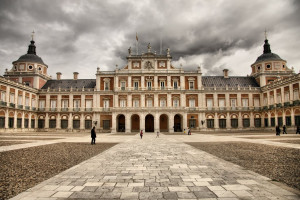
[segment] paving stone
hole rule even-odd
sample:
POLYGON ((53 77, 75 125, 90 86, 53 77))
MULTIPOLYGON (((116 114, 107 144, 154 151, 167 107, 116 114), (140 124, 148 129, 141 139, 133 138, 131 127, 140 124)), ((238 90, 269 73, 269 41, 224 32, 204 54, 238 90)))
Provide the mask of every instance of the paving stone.
POLYGON ((197 198, 193 192, 176 192, 179 199, 196 199, 197 198))
POLYGON ((163 192, 163 198, 166 199, 178 199, 177 193, 175 192, 163 192))
POLYGON ((122 192, 120 199, 139 199, 139 193, 137 192, 122 192))
POLYGON ((60 191, 56 193, 51 197, 65 198, 67 198, 72 195, 73 192, 66 192, 60 191))
POLYGON ((185 192, 186 192, 190 191, 188 187, 168 187, 169 191, 174 192, 180 191, 185 192))

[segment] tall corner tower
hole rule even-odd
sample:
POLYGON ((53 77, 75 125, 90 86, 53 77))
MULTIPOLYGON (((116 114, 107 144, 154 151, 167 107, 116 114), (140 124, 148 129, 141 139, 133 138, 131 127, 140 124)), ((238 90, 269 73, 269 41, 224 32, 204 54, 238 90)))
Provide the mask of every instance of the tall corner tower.
POLYGON ((42 88, 42 87, 47 81, 51 79, 48 75, 47 73, 48 65, 45 64, 41 58, 36 53, 36 48, 34 39, 32 34, 32 39, 28 48, 27 54, 22 55, 18 60, 12 62, 13 65, 11 69, 6 71, 4 75, 4 77, 8 78, 8 79, 16 82, 23 83, 31 87, 38 89, 42 88))
POLYGON ((259 56, 255 62, 251 65, 252 70, 251 75, 252 76, 256 79, 257 83, 262 87, 273 82, 275 80, 281 78, 289 77, 289 76, 293 75, 293 70, 289 69, 286 65, 287 61, 282 59, 276 54, 271 52, 271 48, 266 35, 265 35, 265 39, 263 49, 263 54, 259 56))

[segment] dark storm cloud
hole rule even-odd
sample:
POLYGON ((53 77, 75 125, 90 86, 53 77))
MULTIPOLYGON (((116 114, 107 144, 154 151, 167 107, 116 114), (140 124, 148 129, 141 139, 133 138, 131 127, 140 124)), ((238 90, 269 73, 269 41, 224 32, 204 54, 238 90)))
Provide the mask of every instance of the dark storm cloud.
MULTIPOLYGON (((210 74, 220 73, 221 69, 236 64, 228 62, 234 59, 239 60, 248 72, 250 63, 241 59, 236 53, 240 50, 249 52, 263 44, 263 32, 266 27, 274 35, 287 31, 294 33, 299 29, 299 1, 278 1, 274 0, 266 2, 256 0, 249 2, 236 0, 226 1, 219 0, 205 1, 160 0, 137 1, 106 1, 56 0, 52 1, 30 0, 0 0, 0 37, 1 41, 0 48, 1 74, 4 70, 2 66, 10 68, 10 63, 26 52, 30 37, 30 32, 34 29, 36 33, 37 52, 49 66, 49 71, 53 76, 56 71, 61 71, 65 77, 72 77, 72 71, 78 71, 83 74, 80 78, 94 78, 96 67, 100 66, 102 70, 114 70, 117 63, 120 67, 126 65, 127 49, 131 46, 134 53, 136 32, 139 38, 139 52, 147 52, 147 43, 151 43, 152 51, 160 52, 160 41, 162 37, 163 53, 165 53, 166 48, 170 48, 174 63, 177 67, 182 62, 185 70, 195 69, 201 63, 205 73, 210 74)), ((259 55, 261 51, 247 57, 253 62, 259 55)), ((299 36, 290 34, 289 39, 299 40, 299 36)), ((240 73, 246 71, 238 69, 240 73)))

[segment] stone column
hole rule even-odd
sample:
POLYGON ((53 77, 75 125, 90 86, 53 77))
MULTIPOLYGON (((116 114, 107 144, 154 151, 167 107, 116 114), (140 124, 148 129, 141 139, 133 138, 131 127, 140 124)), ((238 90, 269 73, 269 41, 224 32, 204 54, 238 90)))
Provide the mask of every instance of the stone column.
POLYGON ((169 133, 174 133, 174 115, 175 114, 171 113, 169 115, 169 133))
POLYGON ((45 108, 46 106, 45 110, 48 111, 50 110, 50 105, 51 107, 50 102, 50 94, 46 94, 46 100, 45 105, 46 103, 45 108))
POLYGON ((114 91, 118 91, 119 89, 119 79, 117 74, 115 77, 114 87, 114 91))
POLYGON ((283 87, 279 88, 281 89, 281 101, 283 107, 285 101, 284 96, 284 88, 283 87))
POLYGON ((291 126, 295 126, 295 116, 294 109, 291 109, 291 126))
MULTIPOLYGON (((21 128, 24 129, 25 128, 24 119, 25 115, 23 111, 22 113, 22 117, 21 128)), ((24 104, 23 103, 23 105, 24 105, 24 104)))
POLYGON ((112 125, 111 130, 112 128, 111 133, 115 133, 116 131, 116 113, 113 112, 112 115, 112 125))
POLYGON ((286 125, 286 115, 284 110, 282 113, 282 119, 283 125, 286 125))
POLYGON ((183 93, 181 93, 180 96, 180 104, 182 105, 179 105, 183 108, 187 107, 186 106, 186 97, 185 99, 186 95, 183 93))
POLYGON ((154 79, 154 90, 159 90, 158 82, 158 78, 155 74, 154 79))
POLYGON ((253 94, 251 93, 249 93, 249 108, 254 106, 253 98, 253 94))
POLYGON ((45 122, 45 129, 49 129, 49 115, 50 114, 46 113, 45 122))
POLYGON ((85 120, 83 113, 81 113, 80 120, 80 130, 84 130, 85 128, 85 122, 84 124, 85 120))
POLYGON ((69 97, 69 111, 73 111, 73 94, 70 94, 69 97))
POLYGON ((230 98, 229 93, 225 93, 225 106, 227 109, 228 111, 230 108, 230 98))
POLYGON ((154 102, 153 101, 154 104, 155 109, 156 108, 160 107, 159 104, 158 94, 156 92, 154 95, 154 100, 153 98, 154 102))
POLYGON ((142 74, 141 79, 141 89, 144 90, 145 86, 145 78, 142 74))
POLYGON ((214 118, 214 127, 215 129, 219 129, 219 119, 217 113, 215 113, 214 118))
POLYGON ((231 129, 231 124, 230 121, 231 123, 230 118, 229 112, 227 112, 226 117, 226 129, 231 129))
POLYGON ((14 124, 13 128, 16 129, 17 127, 17 113, 18 112, 14 111, 14 124))
POLYGON ((61 111, 61 107, 62 95, 60 94, 58 94, 57 99, 57 110, 58 112, 61 111))
POLYGON ((73 129, 73 118, 72 113, 69 113, 68 122, 68 129, 73 129))
POLYGON ((160 127, 159 118, 160 116, 158 115, 160 114, 156 112, 154 118, 154 132, 157 133, 155 132, 160 131, 160 127))
POLYGON ((146 114, 142 113, 140 115, 140 129, 144 131, 142 132, 145 132, 145 115, 146 114))
POLYGON ((145 94, 141 94, 141 108, 145 108, 145 94))
POLYGON ((5 129, 6 129, 10 128, 8 126, 9 115, 9 111, 7 109, 5 112, 5 129))
POLYGON ((114 97, 114 102, 113 103, 114 107, 117 107, 115 108, 119 107, 119 101, 118 94, 115 94, 114 97))
POLYGON ((254 117, 255 117, 253 113, 254 112, 251 112, 249 118, 250 116, 250 128, 254 128, 254 117))
POLYGON ((239 129, 243 128, 242 117, 241 111, 240 113, 239 111, 238 118, 238 127, 239 129))
POLYGON ((289 102, 292 103, 294 99, 293 94, 293 84, 290 84, 289 87, 289 102))
POLYGON ((238 93, 237 96, 237 107, 240 109, 242 105, 241 102, 242 104, 241 99, 241 93, 238 93))
POLYGON ((271 115, 269 111, 268 113, 268 124, 270 128, 271 126, 271 115))
POLYGON ((167 103, 166 101, 167 105, 165 106, 169 107, 172 107, 172 102, 171 93, 168 93, 167 96, 167 103))
POLYGON ((132 107, 132 94, 128 94, 127 98, 128 96, 128 100, 127 107, 132 107))
POLYGON ((214 93, 213 96, 213 102, 214 100, 213 104, 215 104, 213 106, 216 110, 218 107, 218 98, 217 93, 214 93))
POLYGON ((132 79, 131 81, 132 77, 130 76, 128 76, 128 90, 132 90, 132 79))
POLYGON ((171 77, 169 74, 167 77, 167 87, 165 87, 169 90, 172 88, 171 83, 171 77))
POLYGON ((130 115, 129 113, 126 113, 125 118, 125 129, 126 133, 130 133, 131 131, 130 115))
POLYGON ((186 76, 182 75, 180 77, 180 86, 181 90, 185 90, 185 77, 186 76))
POLYGON ((60 113, 57 114, 56 123, 56 129, 61 129, 61 118, 60 113))
MULTIPOLYGON (((86 110, 85 109, 85 95, 83 94, 81 94, 81 100, 80 104, 81 102, 80 109, 82 111, 86 110)), ((99 95, 96 95, 97 99, 99 95)), ((97 105, 99 105, 98 103, 97 105)), ((93 107, 94 107, 94 106, 93 105, 93 107)))
MULTIPOLYGON (((31 129, 31 119, 32 113, 29 113, 28 116, 28 129, 31 129)), ((30 100, 30 102, 31 102, 31 101, 30 100)))

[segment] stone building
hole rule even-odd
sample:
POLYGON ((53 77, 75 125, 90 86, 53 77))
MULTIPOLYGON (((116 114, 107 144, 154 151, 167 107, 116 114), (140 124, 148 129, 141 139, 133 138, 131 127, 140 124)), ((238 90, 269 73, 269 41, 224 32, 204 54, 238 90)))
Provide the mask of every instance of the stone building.
POLYGON ((300 124, 299 91, 300 76, 287 67, 287 62, 272 52, 267 39, 265 38, 264 51, 251 66, 252 71, 250 76, 230 76, 227 69, 223 69, 223 76, 203 76, 200 67, 194 71, 186 71, 183 67, 177 68, 172 65, 172 59, 169 48, 164 55, 159 55, 152 51, 149 43, 147 52, 140 55, 133 55, 131 49, 128 50, 127 65, 113 71, 102 71, 97 67, 96 79, 78 79, 79 74, 74 72, 74 79, 62 79, 62 74, 57 71, 57 79, 52 79, 47 73, 48 67, 36 53, 36 43, 32 40, 27 53, 12 63, 12 68, 6 71, 3 77, 0 77, 0 90, 1 94, 0 111, 0 132, 21 131, 85 131, 96 125, 97 131, 108 132, 137 132, 142 129, 146 132, 181 132, 188 127, 196 131, 204 131, 225 129, 230 130, 237 129, 241 130, 270 128, 276 125, 294 127, 300 124))

